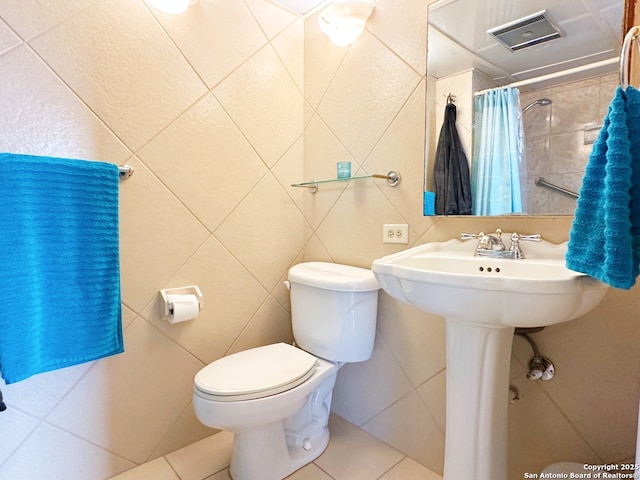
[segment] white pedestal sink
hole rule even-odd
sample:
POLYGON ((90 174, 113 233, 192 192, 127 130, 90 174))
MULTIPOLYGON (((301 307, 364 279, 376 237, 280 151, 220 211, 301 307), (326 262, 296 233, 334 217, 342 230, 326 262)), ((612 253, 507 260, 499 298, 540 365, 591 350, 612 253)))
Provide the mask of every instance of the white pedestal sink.
POLYGON ((507 422, 509 371, 514 328, 546 326, 577 318, 595 307, 605 295, 608 286, 590 277, 565 268, 566 243, 557 245, 544 241, 524 245, 525 259, 474 257, 475 242, 450 241, 422 245, 375 260, 371 268, 385 291, 397 300, 444 317, 446 322, 447 362, 445 480, 507 480, 507 422))

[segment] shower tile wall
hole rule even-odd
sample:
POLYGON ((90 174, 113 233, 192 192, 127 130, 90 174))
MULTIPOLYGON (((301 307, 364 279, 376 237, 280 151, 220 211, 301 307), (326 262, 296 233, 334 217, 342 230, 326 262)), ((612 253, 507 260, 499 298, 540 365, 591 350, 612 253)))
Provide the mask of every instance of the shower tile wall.
MULTIPOLYGON (((10 409, 0 415, 0 479, 101 480, 212 434, 195 419, 190 403, 193 374, 206 363, 229 353, 272 342, 292 340, 287 292, 281 283, 290 265, 305 260, 329 260, 367 267, 374 258, 406 247, 381 244, 382 223, 409 223, 411 245, 455 237, 462 231, 501 229, 543 234, 553 242, 567 239, 570 218, 422 218, 426 17, 426 0, 379 0, 362 39, 350 48, 336 48, 318 31, 316 14, 303 19, 265 0, 201 0, 183 16, 173 17, 150 10, 142 0, 0 0, 0 99, 0 137, 5 151, 106 160, 136 166, 135 176, 121 183, 121 253, 126 353, 118 356, 38 376, 2 388, 10 409), (194 283, 202 286, 206 304, 197 321, 171 326, 159 318, 157 290, 194 283), (289 187, 294 181, 334 177, 336 161, 351 160, 353 172, 382 173, 397 168, 404 179, 396 189, 377 179, 322 186, 317 194, 289 187)), ((511 407, 510 479, 555 460, 612 461, 632 456, 640 361, 639 296, 633 292, 614 292, 584 320, 546 329, 539 337, 540 346, 559 368, 556 380, 545 385, 526 383, 523 376, 529 353, 525 344, 515 342, 512 372, 524 398, 511 407)), ((382 293, 374 358, 344 367, 333 398, 335 412, 437 472, 443 471, 445 366, 443 320, 398 303, 382 293)), ((55 320, 64 322, 63 311, 54 311, 55 320)))
POLYGON ((521 95, 522 108, 541 97, 553 100, 550 106, 535 106, 528 110, 523 117, 525 131, 527 162, 528 212, 534 214, 573 214, 576 204, 573 198, 535 185, 536 178, 542 177, 549 182, 575 192, 579 192, 584 172, 592 147, 591 143, 585 143, 585 132, 593 134, 601 127, 609 105, 618 82, 616 73, 580 81, 563 84, 555 87, 528 92, 521 95))

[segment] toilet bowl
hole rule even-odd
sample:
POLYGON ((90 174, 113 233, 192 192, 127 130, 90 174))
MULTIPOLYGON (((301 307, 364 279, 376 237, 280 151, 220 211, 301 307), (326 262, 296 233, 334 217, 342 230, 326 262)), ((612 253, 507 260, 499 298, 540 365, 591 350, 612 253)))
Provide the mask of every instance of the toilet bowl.
POLYGON ((290 269, 288 278, 291 300, 292 324, 296 346, 280 343, 263 346, 229 355, 209 364, 197 373, 194 380, 193 405, 197 417, 204 425, 233 432, 234 436, 230 462, 230 475, 235 480, 281 480, 319 456, 329 443, 328 421, 333 389, 339 369, 346 362, 364 361, 370 358, 373 348, 377 310, 378 284, 370 270, 322 262, 300 263, 290 269))
POLYGON ((330 440, 327 425, 330 410, 331 396, 339 365, 313 356, 291 345, 281 343, 253 349, 226 357, 220 360, 238 360, 233 369, 237 374, 236 379, 255 378, 257 382, 254 387, 240 388, 234 393, 229 384, 222 388, 224 375, 216 361, 196 374, 193 403, 197 418, 204 424, 232 432, 235 436, 232 450, 231 475, 234 480, 251 479, 281 479, 313 460, 323 452, 330 440), (269 382, 261 381, 252 366, 262 368, 268 364, 275 371, 282 372, 280 379, 272 378, 269 382), (244 361, 247 354, 251 357, 249 361, 244 361), (307 355, 308 360, 298 354, 307 355))

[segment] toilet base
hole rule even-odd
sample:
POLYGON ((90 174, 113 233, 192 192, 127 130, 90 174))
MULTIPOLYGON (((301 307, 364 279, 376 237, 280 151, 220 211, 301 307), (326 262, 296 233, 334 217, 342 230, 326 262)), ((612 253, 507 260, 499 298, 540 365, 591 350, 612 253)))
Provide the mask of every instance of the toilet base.
POLYGON ((258 430, 235 434, 229 471, 232 480, 282 480, 300 468, 316 459, 326 448, 329 442, 330 434, 327 428, 308 444, 309 450, 305 450, 303 445, 297 445, 292 448, 287 445, 282 433, 282 424, 258 430))
POLYGON ((305 465, 311 462, 323 453, 329 442, 330 435, 328 425, 333 388, 335 384, 337 368, 320 385, 309 394, 301 408, 288 418, 250 429, 235 431, 229 472, 233 480, 281 480, 305 465))

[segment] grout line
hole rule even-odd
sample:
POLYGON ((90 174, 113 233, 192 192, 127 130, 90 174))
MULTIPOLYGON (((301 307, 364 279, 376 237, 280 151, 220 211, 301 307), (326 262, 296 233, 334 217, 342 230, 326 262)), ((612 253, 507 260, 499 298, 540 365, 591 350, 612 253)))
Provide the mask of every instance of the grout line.
POLYGON ((402 462, 407 458, 408 458, 407 455, 404 455, 401 459, 384 472, 378 477, 377 476, 377 480, 383 479, 387 474, 393 470, 402 462))

